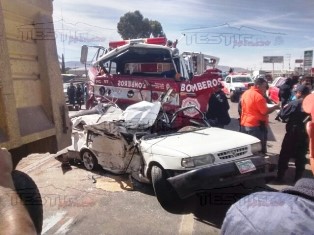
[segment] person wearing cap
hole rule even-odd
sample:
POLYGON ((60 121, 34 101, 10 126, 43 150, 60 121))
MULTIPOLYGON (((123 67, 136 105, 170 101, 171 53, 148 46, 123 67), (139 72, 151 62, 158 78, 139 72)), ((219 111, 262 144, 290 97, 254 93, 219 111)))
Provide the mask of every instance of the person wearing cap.
MULTIPOLYGON (((309 178, 302 178, 296 182, 294 186, 286 188, 278 192, 257 192, 244 197, 232 205, 227 212, 221 228, 221 234, 239 234, 243 235, 260 234, 314 234, 313 224, 314 218, 314 177, 309 178)), ((306 123, 307 134, 309 135, 310 159, 311 170, 314 176, 314 94, 309 94, 303 101, 302 106, 305 112, 311 115, 311 120, 306 123)))
POLYGON ((225 94, 222 90, 223 86, 224 85, 220 84, 218 86, 218 90, 210 96, 208 103, 208 107, 207 109, 206 116, 211 126, 222 128, 230 123, 231 119, 229 114, 228 111, 230 108, 227 98, 225 94))
POLYGON ((274 111, 279 108, 279 104, 274 105, 271 107, 267 107, 267 102, 265 98, 266 91, 268 87, 268 84, 266 80, 262 78, 257 78, 254 82, 254 86, 252 86, 242 94, 240 102, 241 107, 240 118, 240 131, 249 134, 256 137, 261 140, 262 148, 262 152, 265 153, 267 152, 267 134, 268 118, 268 114, 274 111))
POLYGON ((285 173, 288 168, 289 161, 291 158, 295 158, 295 181, 301 178, 303 174, 307 160, 306 161, 306 156, 308 148, 308 138, 306 132, 305 125, 303 122, 308 115, 303 111, 302 106, 302 101, 310 92, 309 88, 304 85, 299 85, 296 89, 296 100, 290 102, 282 109, 280 113, 280 117, 283 121, 287 122, 286 127, 286 133, 283 140, 279 157, 278 164, 277 181, 281 182, 284 178, 285 173))

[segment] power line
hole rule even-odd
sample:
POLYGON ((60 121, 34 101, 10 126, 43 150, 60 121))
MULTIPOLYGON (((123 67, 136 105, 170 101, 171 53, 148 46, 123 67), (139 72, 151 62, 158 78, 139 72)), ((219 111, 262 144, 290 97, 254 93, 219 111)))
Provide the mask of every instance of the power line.
POLYGON ((89 24, 84 22, 80 22, 80 21, 74 23, 70 22, 67 21, 62 18, 62 19, 57 21, 57 22, 61 21, 66 24, 71 25, 75 27, 76 27, 80 24, 86 25, 90 27, 94 27, 99 29, 108 30, 118 30, 115 28, 107 28, 96 25, 89 24))

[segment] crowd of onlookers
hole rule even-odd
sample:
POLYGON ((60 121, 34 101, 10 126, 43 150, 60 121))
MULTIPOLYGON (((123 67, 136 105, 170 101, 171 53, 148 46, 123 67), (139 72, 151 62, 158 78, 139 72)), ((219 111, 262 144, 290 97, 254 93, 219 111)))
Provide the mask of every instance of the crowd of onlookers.
POLYGON ((286 133, 283 140, 279 156, 277 177, 275 182, 280 183, 284 182, 285 174, 290 159, 295 158, 295 185, 282 190, 279 192, 256 192, 241 199, 231 206, 227 213, 222 226, 221 233, 224 234, 314 234, 313 224, 314 218, 314 177, 303 178, 303 172, 308 161, 306 157, 309 149, 309 159, 312 172, 314 175, 314 100, 313 87, 313 78, 309 77, 292 78, 288 77, 285 82, 279 89, 279 95, 280 103, 271 106, 267 105, 266 92, 268 86, 267 81, 263 78, 257 78, 254 84, 251 88, 244 92, 239 103, 240 109, 240 119, 241 131, 254 136, 260 139, 262 143, 262 151, 266 153, 268 114, 276 110, 279 110, 277 118, 275 119, 286 123, 286 133))

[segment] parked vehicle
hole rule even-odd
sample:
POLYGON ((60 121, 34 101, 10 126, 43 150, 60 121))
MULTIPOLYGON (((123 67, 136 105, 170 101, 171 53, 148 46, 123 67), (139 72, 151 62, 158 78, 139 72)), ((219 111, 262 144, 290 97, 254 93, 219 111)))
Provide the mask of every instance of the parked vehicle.
POLYGON ((225 79, 222 83, 224 87, 223 90, 225 93, 227 97, 229 97, 231 102, 238 102, 241 95, 244 91, 248 89, 249 86, 254 84, 252 79, 250 75, 245 73, 232 73, 228 75, 227 75, 225 79))
POLYGON ((99 113, 81 116, 75 116, 72 120, 74 129, 72 146, 68 148, 67 158, 82 162, 87 170, 93 170, 98 165, 110 172, 117 174, 129 174, 138 181, 152 184, 158 200, 165 210, 172 211, 179 209, 181 199, 202 191, 246 181, 255 178, 263 178, 274 174, 270 163, 261 153, 261 143, 258 139, 250 135, 218 128, 210 127, 203 113, 195 106, 184 107, 169 117, 166 111, 167 103, 171 102, 171 93, 166 93, 162 102, 153 102, 142 101, 132 105, 123 111, 114 104, 100 104, 93 110, 99 113), (175 119, 182 113, 186 113, 189 109, 193 109, 201 115, 202 119, 194 120, 189 117, 190 125, 180 128, 175 125, 175 119))
POLYGON ((278 77, 274 79, 274 80, 269 86, 268 92, 268 96, 273 102, 278 103, 279 103, 279 87, 286 81, 286 77, 278 77))

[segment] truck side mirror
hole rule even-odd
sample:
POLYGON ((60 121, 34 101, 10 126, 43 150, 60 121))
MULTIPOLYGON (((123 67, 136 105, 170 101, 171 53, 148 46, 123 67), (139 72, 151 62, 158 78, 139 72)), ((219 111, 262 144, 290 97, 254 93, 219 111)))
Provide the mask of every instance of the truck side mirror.
POLYGON ((87 45, 83 45, 81 48, 81 56, 80 61, 82 64, 86 64, 87 60, 88 51, 88 47, 87 45))

